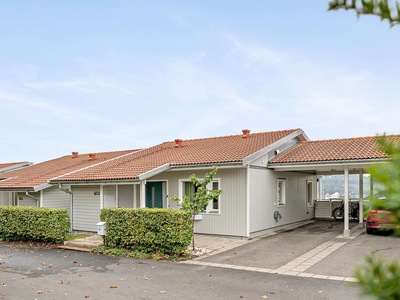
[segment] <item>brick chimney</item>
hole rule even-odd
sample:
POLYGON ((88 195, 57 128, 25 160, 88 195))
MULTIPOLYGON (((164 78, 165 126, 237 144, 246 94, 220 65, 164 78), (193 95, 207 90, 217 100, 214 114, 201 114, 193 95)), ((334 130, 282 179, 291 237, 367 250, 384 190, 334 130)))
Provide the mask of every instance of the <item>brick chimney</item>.
POLYGON ((89 159, 91 160, 95 160, 96 159, 96 155, 94 153, 90 153, 89 155, 89 159))
POLYGON ((181 148, 182 146, 182 139, 175 139, 175 148, 181 148))
POLYGON ((245 138, 248 138, 250 133, 250 130, 248 129, 244 129, 242 130, 243 136, 241 137, 245 138))
POLYGON ((72 158, 77 158, 78 156, 78 152, 72 152, 72 158))

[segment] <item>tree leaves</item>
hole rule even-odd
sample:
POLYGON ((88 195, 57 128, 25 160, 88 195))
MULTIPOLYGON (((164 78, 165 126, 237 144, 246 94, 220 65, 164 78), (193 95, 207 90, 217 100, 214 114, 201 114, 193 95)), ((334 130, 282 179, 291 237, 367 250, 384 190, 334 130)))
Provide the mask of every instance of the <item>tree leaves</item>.
POLYGON ((389 21, 391 27, 400 23, 400 7, 399 3, 395 0, 395 8, 391 8, 388 0, 363 0, 359 1, 353 0, 334 0, 329 2, 328 6, 328 10, 337 10, 341 9, 350 10, 354 10, 359 18, 360 15, 373 15, 380 16, 381 20, 385 20, 389 21))

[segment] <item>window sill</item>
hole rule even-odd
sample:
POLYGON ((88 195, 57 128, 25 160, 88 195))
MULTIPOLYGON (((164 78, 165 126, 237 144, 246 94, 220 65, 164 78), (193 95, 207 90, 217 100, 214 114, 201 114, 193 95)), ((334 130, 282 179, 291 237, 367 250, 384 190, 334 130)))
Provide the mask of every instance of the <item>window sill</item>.
POLYGON ((200 214, 205 215, 218 215, 219 217, 220 213, 221 212, 214 212, 210 211, 212 212, 203 212, 200 214))

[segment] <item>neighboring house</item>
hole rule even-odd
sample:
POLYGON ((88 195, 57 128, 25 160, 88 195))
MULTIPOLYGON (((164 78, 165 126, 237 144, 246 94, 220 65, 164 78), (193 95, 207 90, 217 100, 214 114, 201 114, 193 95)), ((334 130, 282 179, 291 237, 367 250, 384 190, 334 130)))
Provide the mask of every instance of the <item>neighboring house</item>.
POLYGON ((96 224, 99 220, 99 212, 102 207, 128 207, 121 194, 134 193, 134 207, 153 207, 176 208, 177 204, 169 200, 171 196, 176 195, 181 198, 185 195, 193 194, 194 190, 188 178, 194 173, 201 179, 214 165, 219 168, 216 177, 209 188, 222 189, 222 195, 210 203, 202 214, 202 220, 195 222, 195 232, 199 233, 243 237, 248 238, 262 234, 274 227, 313 219, 313 201, 307 202, 307 191, 313 193, 308 197, 315 198, 315 184, 312 185, 312 190, 307 190, 307 182, 316 182, 316 175, 306 173, 277 173, 267 167, 268 162, 279 153, 294 146, 299 142, 309 140, 301 129, 294 129, 253 134, 248 130, 243 130, 242 134, 229 136, 188 140, 178 139, 139 151, 134 154, 53 179, 48 183, 56 185, 70 186, 73 194, 73 230, 96 231, 96 224))
POLYGON ((4 173, 0 175, 0 194, 13 198, 9 201, 2 201, 1 205, 35 206, 57 208, 66 208, 70 213, 72 204, 70 195, 67 186, 62 190, 57 186, 48 185, 48 180, 54 177, 61 175, 66 174, 92 166, 97 165, 116 158, 128 155, 138 150, 128 150, 124 151, 106 152, 90 154, 78 154, 78 152, 74 152, 70 155, 28 166, 4 173))
MULTIPOLYGON (((23 168, 32 165, 32 163, 28 162, 24 162, 4 163, 0 163, 0 181, 5 179, 8 177, 4 173, 23 168)), ((12 192, 8 192, 0 191, 0 206, 2 206, 15 205, 16 201, 16 194, 12 192)))

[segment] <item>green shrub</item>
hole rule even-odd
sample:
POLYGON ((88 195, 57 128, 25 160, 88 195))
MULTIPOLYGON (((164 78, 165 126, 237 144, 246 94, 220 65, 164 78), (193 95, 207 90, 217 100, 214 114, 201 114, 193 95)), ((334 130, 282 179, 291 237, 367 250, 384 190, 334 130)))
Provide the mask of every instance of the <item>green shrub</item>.
POLYGON ((109 248, 121 248, 128 249, 145 253, 161 253, 160 256, 166 254, 178 255, 184 253, 190 243, 193 234, 191 213, 172 209, 146 208, 131 209, 127 208, 105 208, 101 210, 100 219, 106 223, 106 227, 105 246, 109 248))
POLYGON ((68 211, 65 209, 56 209, 29 207, 7 206, 5 207, 0 207, 0 238, 4 240, 17 241, 57 242, 62 242, 70 231, 70 221, 68 211))

